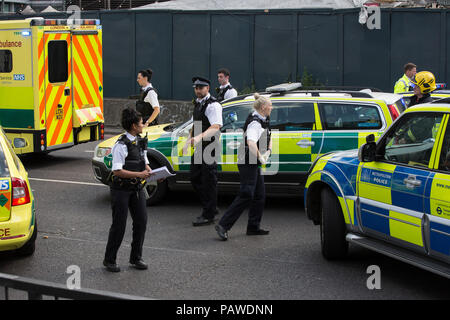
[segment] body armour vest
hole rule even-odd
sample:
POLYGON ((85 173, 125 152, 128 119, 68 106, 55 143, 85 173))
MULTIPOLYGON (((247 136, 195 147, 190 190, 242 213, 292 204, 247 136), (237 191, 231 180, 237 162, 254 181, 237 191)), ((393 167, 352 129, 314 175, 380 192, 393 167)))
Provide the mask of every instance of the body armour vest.
MULTIPOLYGON (((128 153, 124 164, 123 169, 128 171, 139 172, 145 170, 145 160, 144 155, 147 149, 147 138, 141 138, 139 135, 134 141, 130 141, 124 133, 118 140, 117 143, 124 144, 126 145, 128 153)), ((133 185, 138 186, 133 179, 122 179, 112 175, 112 187, 120 189, 133 189, 133 185)))
POLYGON ((231 85, 229 85, 225 87, 221 89, 222 88, 216 88, 216 92, 218 93, 217 97, 217 101, 221 102, 222 101, 225 99, 225 95, 227 91, 233 88, 231 85))
MULTIPOLYGON (((251 160, 250 162, 250 153, 249 148, 247 142, 247 129, 251 122, 256 121, 260 123, 264 131, 257 142, 257 146, 260 153, 262 154, 268 150, 271 137, 270 120, 267 116, 266 120, 262 120, 258 115, 249 114, 244 125, 244 131, 245 159, 240 158, 240 163, 251 164, 255 164, 255 160, 256 156, 251 160), (261 143, 262 140, 265 143, 261 143), (242 161, 245 160, 245 162, 242 161)), ((256 164, 260 165, 261 163, 256 158, 256 164)))
MULTIPOLYGON (((149 103, 144 101, 144 100, 148 93, 152 90, 156 92, 155 88, 150 87, 148 88, 142 92, 139 98, 136 102, 136 110, 142 114, 144 124, 146 122, 153 112, 153 106, 149 103)), ((158 121, 159 115, 149 124, 150 125, 157 125, 158 121)))
MULTIPOLYGON (((195 122, 201 121, 201 123, 202 129, 201 127, 202 132, 205 132, 211 125, 208 118, 205 113, 206 109, 208 106, 210 104, 217 101, 217 99, 211 96, 206 100, 200 103, 194 100, 193 102, 194 104, 193 118, 194 124, 195 126, 195 122)), ((202 146, 203 148, 212 143, 215 141, 215 137, 213 136, 210 141, 202 141, 202 146)), ((194 135, 199 133, 196 133, 194 130, 194 135)))

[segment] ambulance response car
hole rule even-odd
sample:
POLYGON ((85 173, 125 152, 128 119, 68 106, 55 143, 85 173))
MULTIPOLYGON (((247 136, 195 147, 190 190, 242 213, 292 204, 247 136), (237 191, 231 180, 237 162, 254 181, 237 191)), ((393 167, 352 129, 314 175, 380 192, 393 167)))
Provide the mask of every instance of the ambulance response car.
MULTIPOLYGON (((286 84, 268 88, 259 94, 270 98, 272 102, 271 124, 273 145, 269 164, 263 167, 267 192, 281 194, 301 194, 310 166, 317 156, 331 151, 355 149, 365 142, 365 137, 373 132, 378 138, 404 109, 401 95, 377 92, 343 91, 316 91, 298 90, 298 84, 286 84)), ((148 132, 148 157, 152 168, 166 166, 177 175, 165 181, 148 185, 149 204, 154 204, 161 200, 169 189, 191 188, 189 169, 192 156, 182 154, 182 149, 194 122, 190 120, 179 125, 165 124, 144 129, 144 137, 148 132)), ((218 186, 220 191, 234 191, 239 188, 239 174, 237 165, 238 151, 244 147, 242 129, 248 114, 252 112, 254 100, 253 94, 237 97, 223 102, 223 125, 220 139, 221 153, 218 162, 218 186)), ((92 164, 95 176, 101 182, 107 184, 111 168, 111 149, 118 135, 99 144, 96 148, 92 164)))
POLYGON ((330 153, 317 158, 311 169, 305 188, 304 197, 307 217, 320 226, 322 255, 328 259, 342 258, 347 254, 349 242, 378 252, 450 278, 450 99, 446 98, 447 102, 443 101, 417 105, 407 109, 376 143, 373 136, 368 136, 366 143, 357 150, 330 153))
POLYGON ((16 252, 23 255, 30 255, 34 253, 37 234, 37 227, 35 209, 35 200, 27 176, 28 176, 20 160, 14 152, 12 147, 0 126, 0 251, 18 250, 16 252))
POLYGON ((39 18, 21 20, 0 21, 0 123, 12 143, 15 152, 19 154, 45 152, 68 147, 81 143, 103 139, 104 122, 103 111, 102 41, 102 30, 99 20, 51 20, 39 18))

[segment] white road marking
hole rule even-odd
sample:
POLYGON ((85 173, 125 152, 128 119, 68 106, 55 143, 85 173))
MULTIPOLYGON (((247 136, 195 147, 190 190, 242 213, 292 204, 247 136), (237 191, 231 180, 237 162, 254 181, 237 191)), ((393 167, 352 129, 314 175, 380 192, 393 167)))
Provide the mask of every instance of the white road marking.
POLYGON ((109 187, 106 185, 98 183, 80 182, 74 181, 58 180, 48 179, 32 178, 28 178, 29 180, 49 182, 63 183, 72 184, 88 185, 97 186, 102 186, 109 187))
MULTIPOLYGON (((147 249, 151 250, 162 251, 177 253, 191 254, 205 256, 214 256, 223 257, 223 253, 213 252, 209 252, 194 250, 173 248, 167 247, 158 247, 143 245, 143 249, 147 249)), ((245 259, 284 264, 288 263, 296 265, 302 264, 303 265, 317 265, 314 263, 304 262, 300 262, 296 260, 276 259, 265 257, 257 257, 245 255, 233 255, 231 256, 245 259)), ((45 235, 49 239, 55 239, 88 243, 95 243, 105 245, 108 241, 100 240, 92 240, 88 239, 74 238, 55 233, 51 233, 43 231, 38 231, 38 234, 45 235)), ((131 248, 131 243, 125 239, 122 243, 121 247, 127 247, 131 248)))

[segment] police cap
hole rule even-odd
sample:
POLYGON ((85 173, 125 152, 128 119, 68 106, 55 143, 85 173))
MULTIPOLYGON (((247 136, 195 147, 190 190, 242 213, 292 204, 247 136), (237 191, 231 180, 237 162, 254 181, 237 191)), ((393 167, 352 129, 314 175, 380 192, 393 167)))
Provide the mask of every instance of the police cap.
POLYGON ((209 80, 205 78, 196 76, 192 78, 193 86, 193 87, 202 86, 210 86, 210 80, 209 80))

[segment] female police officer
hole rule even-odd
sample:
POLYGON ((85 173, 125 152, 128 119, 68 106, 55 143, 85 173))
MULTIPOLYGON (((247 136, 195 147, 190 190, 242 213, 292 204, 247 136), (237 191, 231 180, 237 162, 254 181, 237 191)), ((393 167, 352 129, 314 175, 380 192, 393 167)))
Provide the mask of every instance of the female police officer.
POLYGON ((145 126, 158 125, 158 116, 160 112, 160 108, 158 100, 158 96, 150 81, 152 77, 153 72, 150 68, 146 70, 142 70, 138 72, 137 79, 138 84, 142 87, 142 92, 138 101, 136 101, 136 110, 142 114, 144 123, 145 126))
POLYGON ((260 165, 265 164, 270 154, 271 148, 271 136, 269 122, 269 116, 272 110, 272 103, 269 99, 256 93, 255 98, 254 107, 255 111, 248 116, 244 125, 244 130, 245 152, 240 152, 239 157, 238 166, 240 178, 240 191, 215 228, 221 240, 228 240, 228 232, 246 208, 249 207, 249 217, 247 227, 247 235, 265 235, 270 232, 260 228, 260 223, 262 216, 265 200, 265 191, 264 180, 261 171, 260 165))
POLYGON ((142 259, 142 249, 145 235, 147 220, 146 201, 143 189, 145 181, 151 174, 151 169, 146 155, 147 139, 139 137, 144 125, 141 114, 133 109, 129 108, 122 111, 122 126, 127 132, 120 137, 112 149, 112 175, 110 189, 111 189, 112 223, 109 234, 104 261, 103 263, 107 270, 113 272, 119 272, 120 270, 116 263, 117 252, 123 239, 126 227, 126 222, 129 208, 133 223, 133 230, 130 259, 130 264, 137 269, 147 269, 147 265, 142 259))

